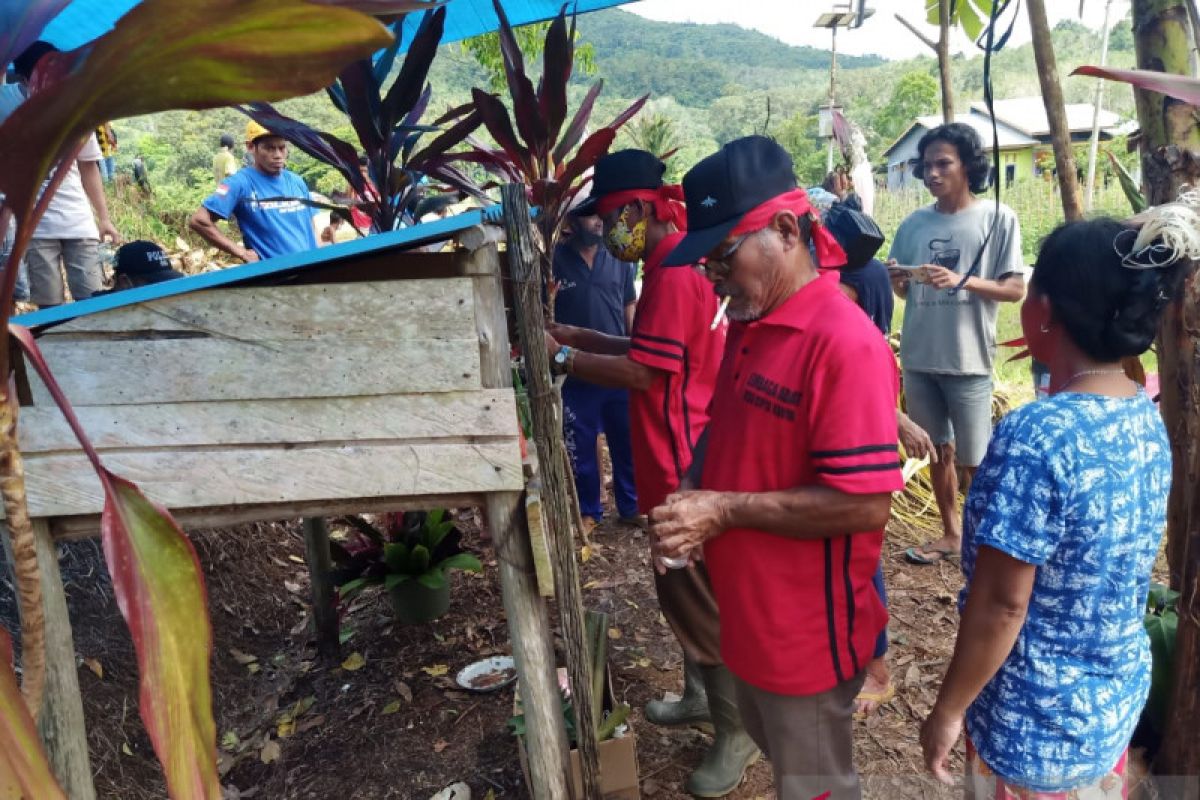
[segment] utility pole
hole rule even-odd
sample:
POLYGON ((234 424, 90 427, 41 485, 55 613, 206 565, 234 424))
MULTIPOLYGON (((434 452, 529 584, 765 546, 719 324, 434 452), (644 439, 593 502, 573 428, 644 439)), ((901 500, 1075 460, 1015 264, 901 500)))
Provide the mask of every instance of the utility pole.
MULTIPOLYGON (((1105 81, 1097 80, 1094 98, 1094 109, 1092 130, 1089 151, 1088 167, 1086 180, 1085 209, 1089 212, 1093 209, 1095 176, 1098 153, 1098 148, 1100 128, 1100 115, 1102 110, 1103 96, 1105 81)), ((1106 64, 1110 30, 1110 16, 1112 0, 1106 0, 1102 35, 1100 59, 1099 63, 1102 68, 1106 64)))
MULTIPOLYGON (((831 116, 836 106, 836 81, 837 59, 836 39, 837 25, 832 25, 831 30, 831 66, 830 70, 829 107, 831 116)), ((833 166, 835 142, 832 136, 828 140, 826 174, 832 171, 833 166)))
MULTIPOLYGON (((828 119, 831 126, 836 104, 837 47, 836 42, 837 28, 842 27, 850 29, 860 27, 864 20, 873 15, 873 9, 866 8, 864 0, 857 0, 857 2, 842 2, 834 4, 834 11, 827 13, 821 13, 813 27, 829 29, 831 33, 831 55, 830 82, 828 98, 828 119)), ((832 171, 834 158, 835 144, 834 138, 830 131, 828 144, 826 173, 832 171)), ((821 135, 827 135, 823 129, 821 135)))

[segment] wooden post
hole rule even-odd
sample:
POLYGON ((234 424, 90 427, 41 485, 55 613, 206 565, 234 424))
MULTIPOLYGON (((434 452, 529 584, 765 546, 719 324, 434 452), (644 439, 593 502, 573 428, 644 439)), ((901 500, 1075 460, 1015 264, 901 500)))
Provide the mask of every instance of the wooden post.
MULTIPOLYGON (((532 796, 537 800, 560 800, 569 796, 569 748, 558 689, 555 661, 546 604, 538 590, 529 536, 523 521, 520 492, 490 493, 486 501, 486 516, 497 556, 502 597, 526 720, 527 744, 532 796)), ((474 252, 473 278, 476 324, 480 343, 482 384, 487 388, 512 387, 509 347, 497 248, 490 244, 474 252)))
MULTIPOLYGON (((1035 59, 1052 141, 1061 200, 1066 221, 1083 219, 1083 210, 1075 160, 1071 142, 1071 134, 1067 121, 1061 85, 1059 79, 1044 0, 1026 0, 1031 28, 1035 59)), ((998 175, 996 180, 1002 180, 1002 176, 998 175)))
POLYGON ((330 575, 331 565, 328 528, 324 517, 307 517, 302 520, 306 552, 306 559, 310 580, 313 618, 319 656, 326 661, 336 661, 340 655, 340 639, 335 594, 330 575))
POLYGON ((571 681, 584 799, 600 800, 598 747, 595 734, 598 716, 588 689, 592 686, 592 667, 585 635, 581 589, 569 508, 569 491, 562 433, 562 419, 549 374, 549 358, 544 345, 545 320, 542 308, 542 284, 524 185, 507 183, 501 190, 516 313, 525 362, 535 438, 543 484, 543 505, 551 538, 554 558, 554 576, 563 636, 567 646, 568 671, 571 681))
MULTIPOLYGON (((46 653, 47 669, 45 689, 38 723, 39 731, 54 773, 65 793, 72 800, 95 800, 96 796, 89 760, 84 712, 78 679, 76 656, 63 585, 58 565, 57 551, 45 519, 34 519, 32 523, 40 572, 46 623, 46 653)), ((8 533, 6 529, 0 535, 4 543, 6 559, 11 572, 12 559, 8 533)))

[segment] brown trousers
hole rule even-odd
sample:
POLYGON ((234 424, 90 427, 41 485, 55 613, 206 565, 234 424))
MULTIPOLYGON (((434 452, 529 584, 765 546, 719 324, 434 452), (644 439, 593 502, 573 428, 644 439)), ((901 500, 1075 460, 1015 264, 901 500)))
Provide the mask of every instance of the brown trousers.
POLYGON ((853 763, 853 712, 855 699, 865 679, 865 672, 820 694, 804 696, 780 695, 757 688, 736 677, 738 707, 747 732, 771 762, 774 774, 777 800, 812 800, 828 792, 830 800, 860 800, 862 795, 858 776, 853 763))
POLYGON ((715 666, 723 663, 720 654, 720 635, 718 609, 705 565, 701 562, 692 567, 669 570, 665 575, 655 574, 655 582, 660 609, 681 645, 686 657, 702 666, 715 666))

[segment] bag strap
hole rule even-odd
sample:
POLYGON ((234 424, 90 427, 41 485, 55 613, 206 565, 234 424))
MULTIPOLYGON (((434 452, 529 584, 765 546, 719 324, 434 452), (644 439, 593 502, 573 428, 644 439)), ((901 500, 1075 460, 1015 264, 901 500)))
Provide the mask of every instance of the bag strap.
POLYGON ((969 279, 977 273, 984 253, 997 226, 999 218, 999 213, 994 218, 984 239, 972 262, 970 267, 957 285, 947 290, 949 296, 955 296, 958 292, 964 288, 969 279))

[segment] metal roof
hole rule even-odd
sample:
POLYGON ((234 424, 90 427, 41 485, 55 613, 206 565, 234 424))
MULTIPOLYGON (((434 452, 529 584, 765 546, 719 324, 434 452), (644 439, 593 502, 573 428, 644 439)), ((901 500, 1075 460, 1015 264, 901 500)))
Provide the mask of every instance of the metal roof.
POLYGON ((502 207, 498 204, 482 210, 476 210, 424 224, 252 263, 111 293, 76 302, 60 305, 11 318, 11 322, 33 329, 40 329, 83 316, 201 290, 237 285, 271 276, 280 277, 371 253, 393 249, 405 250, 448 239, 465 230, 484 223, 499 224, 502 218, 502 207))
MULTIPOLYGON (((1024 147, 1038 144, 1037 140, 1006 124, 997 118, 997 139, 1000 149, 1008 149, 1024 147)), ((990 148, 994 139, 990 120, 986 115, 974 111, 955 114, 955 122, 967 124, 978 132, 985 146, 990 148)), ((885 157, 892 153, 918 129, 922 132, 933 129, 943 123, 943 117, 939 115, 928 115, 918 117, 884 152, 885 157)))
MULTIPOLYGON (((1043 100, 1040 96, 1027 97, 998 100, 993 104, 996 119, 1032 137, 1045 137, 1050 135, 1050 128, 1043 100)), ((1074 133, 1085 132, 1090 133, 1093 123, 1094 105, 1090 103, 1079 103, 1065 105, 1068 128, 1074 133)), ((1100 115, 1100 128, 1104 130, 1117 126, 1120 121, 1119 115, 1101 108, 1100 115)), ((985 115, 987 114, 986 104, 976 101, 971 106, 972 111, 985 115)))

